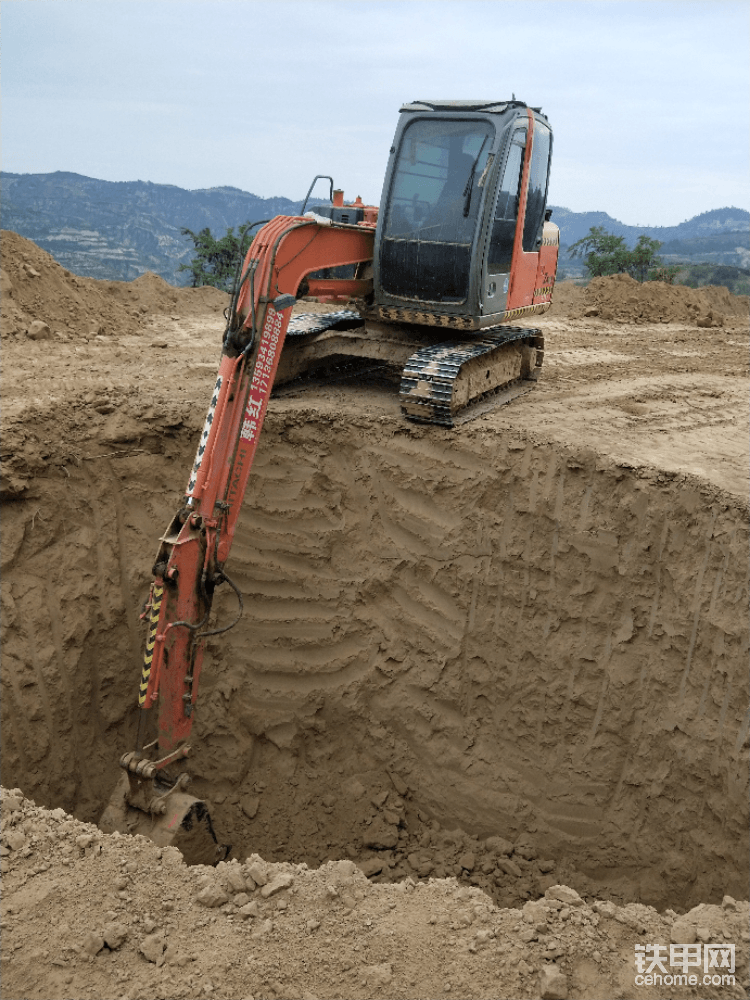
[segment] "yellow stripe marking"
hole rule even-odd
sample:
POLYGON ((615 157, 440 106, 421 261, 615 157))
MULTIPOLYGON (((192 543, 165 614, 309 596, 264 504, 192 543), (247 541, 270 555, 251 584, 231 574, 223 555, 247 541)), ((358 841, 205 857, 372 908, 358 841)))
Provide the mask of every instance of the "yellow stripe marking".
POLYGON ((139 691, 139 707, 144 707, 150 676, 157 629, 164 588, 155 585, 153 590, 151 611, 149 619, 149 632, 147 638, 141 681, 139 691))

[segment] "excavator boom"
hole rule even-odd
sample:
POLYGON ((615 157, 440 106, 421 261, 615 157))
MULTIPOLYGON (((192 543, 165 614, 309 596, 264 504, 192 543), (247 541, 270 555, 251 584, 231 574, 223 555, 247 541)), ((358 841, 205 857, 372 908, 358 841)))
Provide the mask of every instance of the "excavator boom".
MULTIPOLYGON (((138 832, 161 844, 177 843, 194 863, 213 863, 226 853, 216 842, 206 804, 185 793, 186 775, 171 777, 167 769, 187 757, 206 638, 229 629, 237 621, 219 628, 208 627, 214 589, 226 581, 236 592, 241 613, 242 595, 224 571, 265 416, 297 290, 307 274, 321 268, 367 263, 372 259, 373 227, 336 226, 309 219, 278 217, 262 228, 253 241, 244 264, 241 292, 226 332, 216 380, 184 499, 162 537, 153 571, 154 577, 146 610, 148 629, 139 693, 139 720, 136 746, 120 758, 124 773, 99 824, 105 831, 138 832)), ((368 282, 349 279, 325 279, 327 296, 347 301, 354 290, 366 291, 368 282)))

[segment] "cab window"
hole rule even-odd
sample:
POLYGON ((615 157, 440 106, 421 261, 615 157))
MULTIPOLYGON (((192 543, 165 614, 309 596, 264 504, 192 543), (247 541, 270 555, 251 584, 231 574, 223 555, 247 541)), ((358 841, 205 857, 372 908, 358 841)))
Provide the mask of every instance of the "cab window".
POLYGON ((551 132, 546 126, 535 120, 534 127, 528 190, 522 245, 525 252, 534 252, 541 246, 547 192, 551 146, 551 132))
POLYGON ((513 133, 509 150, 498 193, 490 239, 488 270, 489 274, 508 273, 511 265, 519 203, 524 159, 527 137, 527 128, 516 128, 513 133))
POLYGON ((391 190, 389 209, 384 234, 386 238, 413 239, 457 243, 472 243, 481 194, 481 184, 492 144, 495 129, 487 122, 467 122, 423 119, 413 122, 404 132, 391 190))

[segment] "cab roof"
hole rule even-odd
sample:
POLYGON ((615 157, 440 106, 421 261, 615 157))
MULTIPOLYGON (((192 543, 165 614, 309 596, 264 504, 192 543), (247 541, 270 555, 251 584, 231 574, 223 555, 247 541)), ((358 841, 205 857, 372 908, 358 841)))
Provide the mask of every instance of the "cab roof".
MULTIPOLYGON (((481 111, 489 113, 502 113, 513 107, 525 108, 530 106, 514 98, 508 101, 450 100, 428 100, 416 101, 405 104, 400 108, 400 112, 419 111, 481 111)), ((540 113, 542 108, 531 108, 535 112, 540 113)))

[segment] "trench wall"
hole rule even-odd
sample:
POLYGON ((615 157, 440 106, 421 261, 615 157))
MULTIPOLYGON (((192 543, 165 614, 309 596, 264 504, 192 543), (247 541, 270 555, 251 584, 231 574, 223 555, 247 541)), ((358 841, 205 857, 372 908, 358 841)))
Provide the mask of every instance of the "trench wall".
MULTIPOLYGON (((696 898, 709 899, 747 880, 748 583, 746 510, 698 483, 612 465, 599 457, 522 437, 500 440, 475 423, 455 434, 393 423, 329 419, 302 409, 270 414, 227 571, 245 593, 246 614, 236 630, 211 640, 195 734, 195 773, 220 800, 251 783, 258 765, 281 798, 296 761, 330 770, 338 789, 372 762, 398 770, 426 813, 484 836, 529 834, 557 857, 568 857, 592 877, 618 869, 665 887, 689 883, 696 898)), ((30 498, 6 505, 3 514, 3 781, 42 801, 94 819, 116 779, 116 757, 130 745, 142 643, 138 618, 158 537, 169 518, 193 455, 193 437, 151 440, 135 454, 94 460, 36 479, 30 498)), ((216 606, 222 621, 234 616, 233 598, 223 592, 216 606)), ((271 810, 262 829, 274 837, 271 810)))

